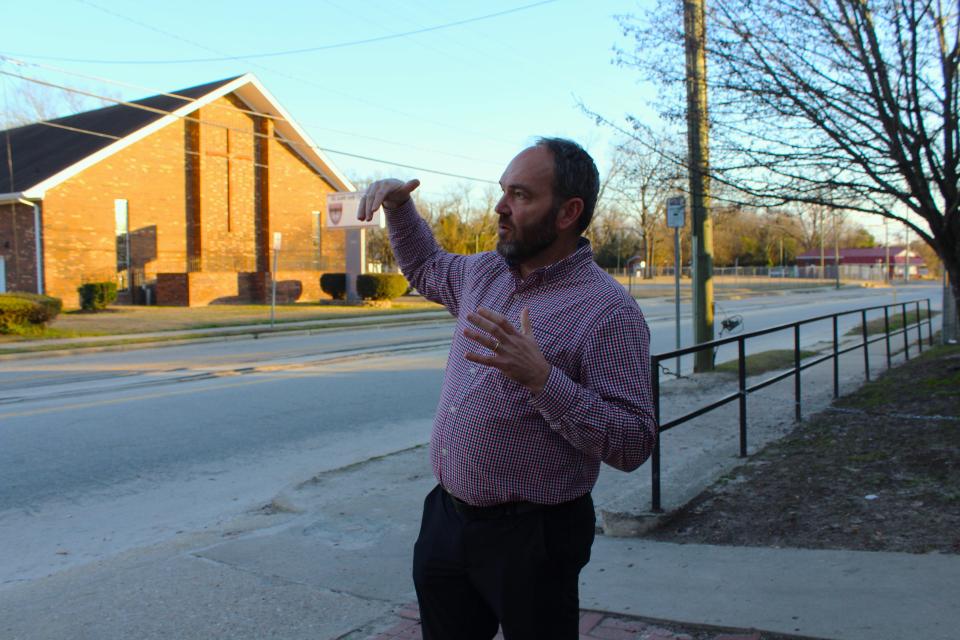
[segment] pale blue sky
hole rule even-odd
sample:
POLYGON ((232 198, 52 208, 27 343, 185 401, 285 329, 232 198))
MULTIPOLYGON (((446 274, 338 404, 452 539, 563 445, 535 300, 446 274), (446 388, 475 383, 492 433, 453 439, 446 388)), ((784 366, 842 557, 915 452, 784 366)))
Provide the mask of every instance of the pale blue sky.
MULTIPOLYGON (((321 147, 496 181, 509 159, 536 135, 560 135, 579 140, 596 158, 604 173, 613 136, 577 109, 576 97, 597 111, 621 120, 626 113, 647 114, 652 88, 640 83, 636 72, 612 65, 614 44, 625 44, 614 15, 642 10, 644 3, 631 0, 488 0, 481 2, 422 0, 277 0, 270 2, 183 0, 149 3, 109 0, 5 2, 1 54, 67 71, 19 67, 19 73, 132 99, 252 71, 321 147), (418 34, 305 53, 252 59, 153 64, 141 61, 206 59, 318 47, 399 34, 498 13, 510 13, 418 34), (82 74, 133 85, 124 86, 72 75, 82 74), (66 59, 138 62, 128 65, 66 59)), ((463 181, 328 153, 336 165, 351 178, 390 175, 422 178, 425 196, 438 196, 463 181)), ((3 76, 0 106, 18 84, 3 76)), ((15 70, 9 62, 0 61, 0 71, 15 70)))

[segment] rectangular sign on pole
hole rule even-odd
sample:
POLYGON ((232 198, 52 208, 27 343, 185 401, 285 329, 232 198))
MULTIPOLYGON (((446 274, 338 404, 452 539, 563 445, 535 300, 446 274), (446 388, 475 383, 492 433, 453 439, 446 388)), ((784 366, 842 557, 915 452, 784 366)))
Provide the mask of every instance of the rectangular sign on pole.
MULTIPOLYGON (((681 349, 680 306, 680 281, 681 271, 680 248, 680 229, 685 225, 685 199, 682 195, 666 199, 666 218, 667 226, 674 229, 674 257, 675 301, 675 318, 676 348, 681 349)), ((676 362, 676 375, 679 379, 681 372, 681 359, 678 355, 676 362)))
POLYGON ((331 228, 385 228, 385 221, 382 207, 375 212, 371 221, 358 221, 357 213, 363 192, 341 192, 327 194, 326 227, 331 228))
POLYGON ((666 207, 667 217, 667 226, 671 228, 682 228, 685 223, 685 198, 682 196, 672 197, 667 199, 666 207))

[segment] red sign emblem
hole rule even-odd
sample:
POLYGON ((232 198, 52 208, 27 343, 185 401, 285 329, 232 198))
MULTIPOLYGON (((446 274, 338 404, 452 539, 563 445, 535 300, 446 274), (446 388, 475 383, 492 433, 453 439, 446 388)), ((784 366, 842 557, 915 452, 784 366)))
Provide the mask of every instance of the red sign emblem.
POLYGON ((342 203, 338 202, 329 203, 328 208, 328 212, 329 218, 331 222, 335 226, 339 224, 342 216, 342 203))

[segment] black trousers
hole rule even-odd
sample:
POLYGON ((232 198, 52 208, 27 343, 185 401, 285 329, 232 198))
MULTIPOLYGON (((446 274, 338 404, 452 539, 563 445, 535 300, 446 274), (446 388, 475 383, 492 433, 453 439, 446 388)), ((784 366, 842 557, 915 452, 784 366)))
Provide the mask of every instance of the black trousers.
POLYGON ((481 513, 460 513, 444 489, 438 485, 425 499, 420 533, 414 549, 413 577, 419 604, 424 640, 491 640, 501 625, 505 640, 577 640, 579 619, 578 575, 588 561, 595 531, 595 513, 590 495, 557 506, 487 518, 481 513))

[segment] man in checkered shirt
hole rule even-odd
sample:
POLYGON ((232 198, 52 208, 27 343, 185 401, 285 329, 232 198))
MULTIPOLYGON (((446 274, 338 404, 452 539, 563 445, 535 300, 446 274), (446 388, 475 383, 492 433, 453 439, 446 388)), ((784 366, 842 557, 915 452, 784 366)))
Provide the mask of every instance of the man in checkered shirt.
POLYGON ((576 142, 546 137, 513 158, 500 179, 497 251, 464 256, 441 250, 410 198, 420 181, 381 180, 368 187, 357 216, 366 221, 383 204, 393 249, 403 272, 422 295, 443 305, 458 319, 431 438, 430 457, 438 485, 425 499, 420 535, 414 548, 414 575, 424 639, 490 640, 501 626, 506 640, 578 638, 578 574, 589 558, 595 530, 595 514, 590 495, 602 461, 622 471, 633 471, 649 457, 657 434, 649 376, 649 331, 640 309, 624 288, 595 264, 589 242, 582 235, 593 214, 600 186, 594 160, 576 142))

